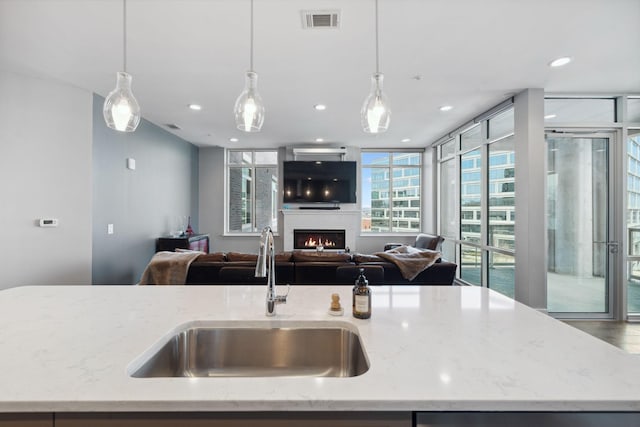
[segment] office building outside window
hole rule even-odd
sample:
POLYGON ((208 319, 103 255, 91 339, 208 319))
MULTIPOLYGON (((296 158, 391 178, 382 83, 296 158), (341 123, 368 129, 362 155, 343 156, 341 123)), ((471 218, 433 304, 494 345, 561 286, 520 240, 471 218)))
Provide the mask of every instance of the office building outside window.
POLYGON ((514 297, 515 257, 515 160, 513 108, 509 108, 455 135, 439 147, 440 192, 439 229, 445 240, 443 252, 447 258, 458 261, 460 278, 470 284, 490 287, 510 297, 514 297))
POLYGON ((627 310, 629 314, 636 314, 640 313, 640 129, 629 129, 628 133, 627 148, 627 213, 626 217, 628 234, 628 255, 630 259, 628 271, 627 310))
POLYGON ((420 223, 421 217, 421 187, 422 165, 422 152, 393 152, 367 151, 363 150, 361 155, 362 193, 362 224, 361 228, 363 232, 380 233, 390 232, 397 233, 418 233, 421 229, 420 223))

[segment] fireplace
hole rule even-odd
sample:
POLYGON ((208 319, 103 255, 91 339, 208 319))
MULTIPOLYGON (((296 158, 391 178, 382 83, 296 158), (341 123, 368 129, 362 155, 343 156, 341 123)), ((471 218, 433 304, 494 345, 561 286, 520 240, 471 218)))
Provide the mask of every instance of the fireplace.
POLYGON ((321 246, 325 249, 345 249, 345 230, 308 229, 294 229, 294 249, 315 249, 319 246, 321 246))

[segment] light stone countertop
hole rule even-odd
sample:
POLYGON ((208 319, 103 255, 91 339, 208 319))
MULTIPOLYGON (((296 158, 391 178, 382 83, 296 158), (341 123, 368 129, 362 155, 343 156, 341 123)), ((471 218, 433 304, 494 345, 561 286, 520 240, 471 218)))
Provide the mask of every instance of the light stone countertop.
POLYGON ((273 320, 264 316, 265 287, 259 286, 48 286, 12 288, 0 292, 0 412, 69 411, 258 411, 391 410, 460 411, 472 410, 558 411, 640 411, 640 359, 490 290, 473 287, 373 287, 373 312, 371 320, 357 320, 350 315, 351 286, 293 286, 287 304, 277 306, 278 315, 273 320), (126 367, 177 326, 191 321, 224 322, 231 321, 264 322, 276 326, 289 322, 310 321, 348 322, 357 327, 371 367, 364 375, 350 378, 130 378, 126 367), (346 314, 340 318, 327 314, 332 292, 339 292, 346 314))

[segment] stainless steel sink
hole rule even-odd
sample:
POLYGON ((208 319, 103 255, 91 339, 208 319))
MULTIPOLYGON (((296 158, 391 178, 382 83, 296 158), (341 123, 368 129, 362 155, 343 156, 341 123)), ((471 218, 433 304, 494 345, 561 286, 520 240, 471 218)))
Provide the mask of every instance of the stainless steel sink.
POLYGON ((161 377, 304 377, 353 377, 365 373, 370 367, 355 326, 343 322, 316 322, 294 323, 280 322, 277 327, 248 325, 241 323, 220 326, 201 324, 188 324, 161 340, 155 348, 160 347, 157 351, 151 350, 130 365, 130 376, 138 378, 161 377))

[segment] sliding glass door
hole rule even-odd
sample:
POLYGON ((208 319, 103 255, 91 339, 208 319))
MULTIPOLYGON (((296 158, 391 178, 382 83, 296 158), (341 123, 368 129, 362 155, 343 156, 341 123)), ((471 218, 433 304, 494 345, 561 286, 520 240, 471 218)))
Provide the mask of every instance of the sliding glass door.
POLYGON ((574 135, 549 133, 546 138, 547 144, 547 229, 548 246, 547 289, 548 311, 559 317, 612 317, 611 271, 614 265, 613 260, 618 248, 617 243, 609 237, 613 235, 611 222, 613 205, 610 172, 610 155, 611 135, 574 135))

